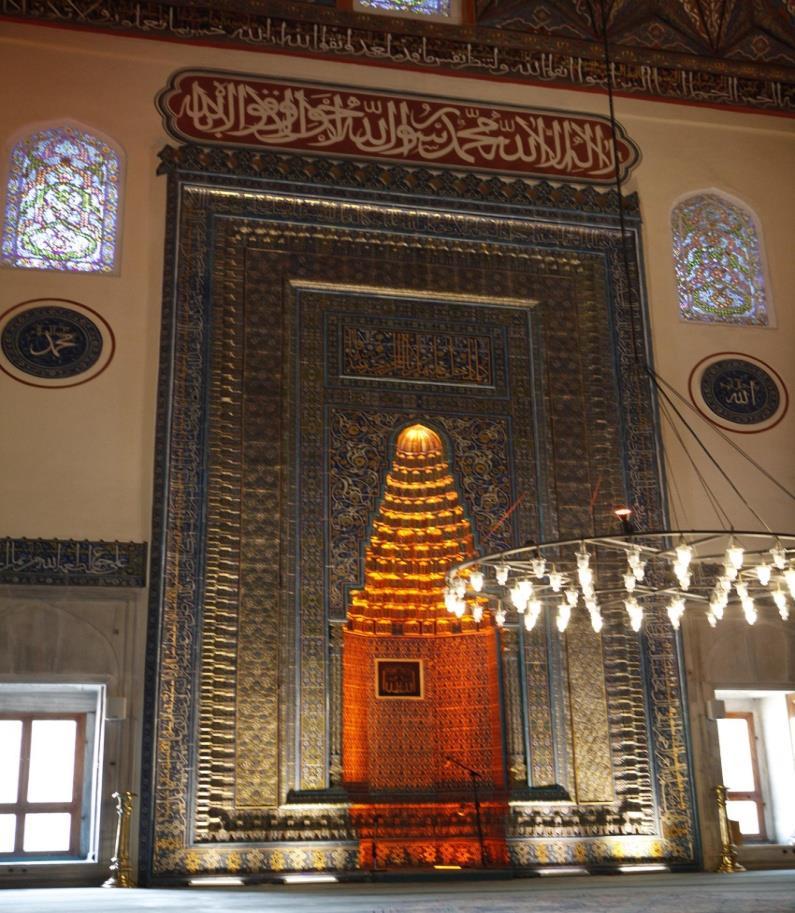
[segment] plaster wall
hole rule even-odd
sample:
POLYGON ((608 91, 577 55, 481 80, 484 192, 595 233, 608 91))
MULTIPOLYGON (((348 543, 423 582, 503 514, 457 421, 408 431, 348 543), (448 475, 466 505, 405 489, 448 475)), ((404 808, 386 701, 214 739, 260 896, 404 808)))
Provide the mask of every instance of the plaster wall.
MULTIPOLYGON (((118 348, 110 367, 93 382, 62 390, 37 389, 0 375, 4 433, 0 437, 0 535, 149 541, 166 180, 156 176, 157 152, 168 140, 153 101, 173 71, 183 67, 210 67, 296 79, 604 114, 607 103, 602 95, 467 78, 455 78, 284 55, 213 48, 77 32, 3 22, 0 26, 1 145, 0 186, 4 186, 10 144, 36 125, 69 120, 111 136, 126 154, 120 273, 116 277, 5 269, 0 272, 0 313, 27 299, 53 297, 77 300, 99 312, 114 329, 118 348)), ((686 396, 689 372, 702 357, 721 351, 745 352, 774 367, 791 391, 795 385, 795 363, 791 355, 795 329, 795 259, 791 254, 795 207, 795 127, 790 119, 618 98, 617 115, 643 154, 628 186, 639 193, 643 218, 645 269, 654 357, 659 373, 686 396), (683 194, 710 188, 730 193, 752 208, 761 223, 774 319, 774 328, 734 328, 685 323, 679 319, 671 251, 670 210, 683 194)), ((5 658, 0 673, 11 675, 105 675, 105 648, 89 637, 74 642, 74 659, 64 667, 57 665, 63 627, 51 621, 65 611, 74 621, 71 636, 83 625, 94 625, 119 653, 113 684, 134 710, 123 728, 116 762, 129 782, 135 781, 140 745, 138 720, 142 680, 144 593, 129 597, 4 587, 0 605, 8 626, 27 632, 37 645, 37 657, 5 658), (113 620, 120 611, 124 619, 117 635, 113 620)), ((717 737, 703 713, 716 684, 779 688, 795 681, 793 633, 782 637, 778 624, 760 624, 751 633, 726 626, 720 640, 696 619, 684 627, 699 797, 708 866, 716 851, 715 821, 708 792, 713 782, 717 737)), ((773 529, 795 527, 792 503, 745 463, 703 422, 697 430, 773 529)), ((728 434, 789 489, 795 487, 793 409, 781 423, 763 434, 728 434)), ((714 518, 686 461, 664 431, 677 488, 671 495, 678 522, 686 526, 712 525, 714 518)), ((733 517, 738 528, 757 525, 746 510, 733 517)))

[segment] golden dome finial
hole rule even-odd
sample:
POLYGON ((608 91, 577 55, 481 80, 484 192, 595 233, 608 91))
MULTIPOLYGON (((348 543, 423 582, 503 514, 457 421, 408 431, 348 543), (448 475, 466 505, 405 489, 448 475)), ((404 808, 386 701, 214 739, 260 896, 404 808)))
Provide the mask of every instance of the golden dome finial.
POLYGON ((402 429, 397 439, 397 451, 412 454, 436 452, 443 452, 442 442, 438 434, 426 426, 418 423, 402 429))

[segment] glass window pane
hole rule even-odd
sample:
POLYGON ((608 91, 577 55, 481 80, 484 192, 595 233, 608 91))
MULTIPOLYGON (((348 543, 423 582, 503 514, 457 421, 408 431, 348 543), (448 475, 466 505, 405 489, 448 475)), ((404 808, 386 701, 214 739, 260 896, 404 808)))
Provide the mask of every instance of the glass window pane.
POLYGON ((727 811, 728 817, 732 820, 738 821, 740 828, 740 832, 745 835, 758 835, 760 832, 760 826, 758 814, 758 807, 756 803, 751 801, 743 801, 729 800, 727 803, 727 811))
POLYGON ((0 753, 0 803, 15 803, 17 799, 19 770, 19 761, 22 732, 22 720, 0 720, 0 745, 2 749, 0 753))
POLYGON ((75 757, 76 720, 34 720, 32 724, 28 794, 27 798, 29 802, 71 802, 73 797, 73 781, 75 757))
POLYGON ((2 814, 0 817, 0 853, 6 853, 13 852, 15 844, 16 816, 12 814, 2 814))
POLYGON ((754 778, 749 729, 746 719, 741 718, 718 719, 719 743, 724 785, 731 791, 753 792, 756 788, 754 778))
POLYGON ((25 815, 25 826, 23 848, 24 852, 42 852, 69 851, 70 845, 71 813, 38 813, 25 815))

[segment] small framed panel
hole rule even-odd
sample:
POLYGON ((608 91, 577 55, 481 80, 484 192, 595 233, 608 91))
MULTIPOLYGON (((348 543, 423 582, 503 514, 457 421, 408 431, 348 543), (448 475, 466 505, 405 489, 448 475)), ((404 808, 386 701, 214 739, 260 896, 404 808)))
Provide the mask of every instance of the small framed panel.
POLYGON ((782 379, 772 367, 751 356, 734 352, 721 352, 704 358, 694 367, 689 379, 689 391, 692 400, 704 417, 722 429, 738 433, 756 433, 768 430, 780 422, 788 409, 788 394, 782 379))
POLYGON ((72 387, 92 380, 105 370, 113 357, 115 346, 114 335, 108 323, 92 309, 75 301, 54 298, 28 300, 15 305, 0 316, 0 370, 12 378, 30 386, 50 388, 72 387))
POLYGON ((399 699, 422 700, 424 696, 424 686, 423 663, 421 659, 375 659, 375 694, 378 699, 399 699))

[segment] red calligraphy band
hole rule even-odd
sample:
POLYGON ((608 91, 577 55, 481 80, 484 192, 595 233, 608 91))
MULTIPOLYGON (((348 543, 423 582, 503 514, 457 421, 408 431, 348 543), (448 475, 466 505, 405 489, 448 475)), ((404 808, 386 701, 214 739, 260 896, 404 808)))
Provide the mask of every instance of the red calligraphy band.
MULTIPOLYGON (((548 177, 580 182, 614 183, 615 177, 610 125, 606 118, 540 109, 489 106, 432 97, 355 91, 349 88, 300 83, 287 83, 221 71, 185 70, 175 73, 157 100, 167 131, 178 140, 198 143, 309 151, 331 155, 490 171, 529 177, 548 177)), ((639 150, 618 126, 618 156, 622 180, 639 160, 639 150)))

